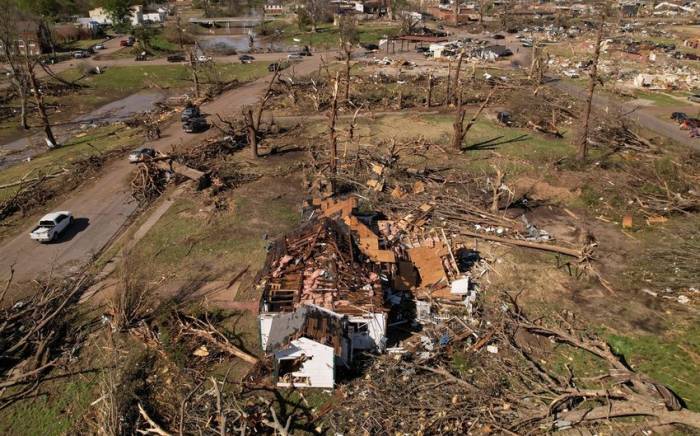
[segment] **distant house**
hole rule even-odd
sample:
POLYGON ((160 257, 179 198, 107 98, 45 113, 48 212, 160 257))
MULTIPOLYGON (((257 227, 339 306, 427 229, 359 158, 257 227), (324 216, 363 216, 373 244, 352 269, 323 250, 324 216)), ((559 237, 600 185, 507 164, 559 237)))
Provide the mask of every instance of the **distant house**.
POLYGON ((264 5, 264 14, 267 16, 278 16, 286 14, 288 12, 288 8, 284 5, 277 3, 269 3, 264 5))
MULTIPOLYGON (((89 11, 89 17, 94 21, 100 24, 105 25, 112 25, 113 21, 108 11, 105 8, 99 7, 89 11)), ((144 21, 143 12, 143 6, 141 5, 130 6, 130 15, 129 20, 131 25, 134 26, 142 25, 144 21)))
POLYGON ((147 13, 143 13, 143 22, 146 23, 162 23, 165 21, 166 15, 165 13, 157 12, 149 12, 147 13))
POLYGON ((43 22, 25 21, 19 21, 16 26, 18 34, 16 45, 17 54, 27 54, 34 56, 42 54, 51 51, 51 34, 49 29, 43 22))
POLYGON ((78 17, 76 20, 76 24, 80 27, 88 30, 94 33, 98 33, 102 26, 100 23, 89 17, 78 17))

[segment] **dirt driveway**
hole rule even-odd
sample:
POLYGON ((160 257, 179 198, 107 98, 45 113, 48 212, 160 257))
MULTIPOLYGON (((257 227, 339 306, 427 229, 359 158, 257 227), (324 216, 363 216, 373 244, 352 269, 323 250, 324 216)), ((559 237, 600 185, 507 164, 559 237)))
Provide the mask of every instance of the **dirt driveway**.
MULTIPOLYGON (((137 209, 130 197, 128 182, 132 168, 126 160, 114 162, 106 167, 98 178, 70 195, 56 210, 70 210, 76 218, 75 226, 60 240, 53 244, 39 244, 29 238, 28 234, 33 226, 0 246, 0 279, 6 279, 12 265, 15 270, 15 283, 39 278, 53 270, 53 274, 67 274, 88 262, 94 254, 99 253, 112 239, 137 209)), ((255 103, 266 88, 270 75, 257 80, 223 94, 200 109, 215 121, 217 116, 239 116, 242 106, 255 103)), ((172 147, 189 147, 219 133, 216 128, 200 134, 188 134, 183 132, 178 122, 163 130, 161 139, 147 144, 152 147, 164 151, 170 151, 172 147)), ((316 70, 320 64, 321 54, 316 54, 295 65, 295 75, 304 75, 316 70)))

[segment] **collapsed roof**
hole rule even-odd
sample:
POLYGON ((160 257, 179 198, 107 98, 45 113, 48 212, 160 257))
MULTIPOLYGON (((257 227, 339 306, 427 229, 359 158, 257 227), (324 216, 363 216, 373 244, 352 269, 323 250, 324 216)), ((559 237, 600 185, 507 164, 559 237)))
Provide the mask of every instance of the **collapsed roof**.
POLYGON ((384 302, 378 267, 375 263, 368 261, 357 248, 349 230, 336 221, 328 218, 322 218, 310 222, 275 243, 269 252, 265 272, 262 303, 264 312, 291 312, 303 305, 314 305, 340 314, 354 315, 381 312, 384 306, 384 302))

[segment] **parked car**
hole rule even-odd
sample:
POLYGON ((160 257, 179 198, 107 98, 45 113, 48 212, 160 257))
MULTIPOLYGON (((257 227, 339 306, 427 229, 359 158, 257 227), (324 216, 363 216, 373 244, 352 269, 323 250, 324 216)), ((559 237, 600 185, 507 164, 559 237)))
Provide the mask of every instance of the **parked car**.
POLYGON ((572 69, 568 70, 563 71, 563 73, 566 77, 571 78, 578 78, 580 77, 577 71, 572 69))
POLYGON ((166 58, 168 62, 182 62, 186 60, 186 58, 184 54, 180 53, 177 53, 167 56, 167 58, 166 58))
POLYGON ((697 103, 700 103, 700 94, 695 94, 688 97, 688 99, 689 101, 697 103))
POLYGON ((131 36, 130 35, 127 39, 121 40, 120 41, 120 46, 125 47, 130 47, 134 45, 135 39, 131 36))
POLYGON ((140 53, 135 57, 136 62, 137 61, 145 61, 149 60, 147 53, 144 51, 140 53))
POLYGON ((101 44, 98 44, 92 47, 94 48, 92 49, 97 50, 104 50, 106 47, 105 46, 101 44))
POLYGON ((253 56, 249 55, 242 55, 238 57, 242 64, 248 64, 252 62, 252 61, 256 59, 253 56))
POLYGON ((425 46, 421 47, 417 47, 416 50, 417 53, 425 53, 430 51, 429 47, 424 47, 425 46))
POLYGON ((73 57, 77 59, 85 58, 89 57, 89 54, 85 51, 84 51, 80 50, 82 51, 77 51, 73 53, 73 57))
POLYGON ((196 133, 204 131, 208 129, 209 125, 207 121, 204 117, 194 117, 196 118, 191 118, 183 123, 183 130, 187 133, 196 133))
POLYGON ((197 62, 202 63, 206 63, 211 61, 212 59, 212 57, 210 56, 204 55, 201 55, 197 56, 197 62))
POLYGON ((196 118, 201 117, 201 113, 198 106, 190 105, 186 107, 185 108, 181 115, 181 122, 185 122, 193 118, 196 118))
POLYGON ((128 162, 135 163, 140 162, 144 160, 153 159, 157 154, 154 149, 145 147, 141 147, 134 150, 128 155, 128 162))
POLYGON ((671 119, 679 123, 681 123, 686 120, 688 119, 688 115, 686 113, 680 112, 673 112, 671 115, 671 119))
POLYGON ((59 211, 47 214, 39 220, 38 226, 33 229, 30 234, 31 239, 41 242, 50 242, 55 240, 70 226, 73 221, 73 217, 71 211, 59 211))
POLYGON ((303 58, 303 56, 301 54, 297 53, 292 53, 287 56, 288 61, 289 60, 302 60, 303 58))

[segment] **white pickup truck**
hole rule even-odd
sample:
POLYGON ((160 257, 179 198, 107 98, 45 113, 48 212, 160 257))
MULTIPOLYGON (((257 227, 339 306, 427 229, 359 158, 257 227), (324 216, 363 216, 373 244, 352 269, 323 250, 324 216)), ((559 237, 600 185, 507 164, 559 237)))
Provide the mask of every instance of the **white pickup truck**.
POLYGON ((41 242, 51 242, 58 238, 60 234, 64 232, 70 225, 73 221, 73 217, 70 211, 59 211, 50 213, 41 218, 37 227, 33 229, 30 235, 31 239, 41 242))

